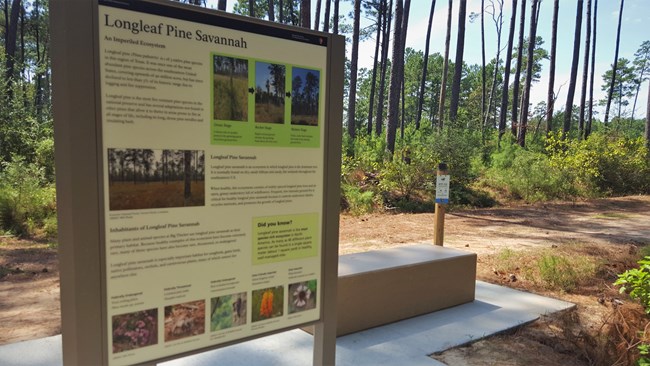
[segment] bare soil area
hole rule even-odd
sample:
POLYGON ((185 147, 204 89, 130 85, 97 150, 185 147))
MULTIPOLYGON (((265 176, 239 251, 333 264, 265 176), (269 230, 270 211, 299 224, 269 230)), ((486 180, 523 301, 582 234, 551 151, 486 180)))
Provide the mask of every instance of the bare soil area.
MULTIPOLYGON (((619 273, 632 266, 639 257, 639 251, 650 242, 650 195, 565 203, 554 203, 456 211, 447 214, 445 226, 445 246, 476 252, 478 256, 477 272, 479 279, 577 303, 577 309, 546 318, 507 334, 499 335, 432 356, 449 365, 586 365, 613 364, 593 350, 600 348, 598 335, 615 339, 610 346, 632 349, 636 345, 624 342, 621 333, 632 332, 617 326, 635 318, 639 322, 646 321, 639 306, 620 295, 611 284, 619 273), (519 265, 504 271, 498 257, 505 250, 523 252, 547 249, 568 255, 588 255, 599 260, 597 278, 570 292, 557 291, 527 280, 519 265)), ((60 334, 59 280, 57 251, 47 245, 0 236, 0 344, 60 334)), ((432 241, 433 233, 433 214, 392 214, 388 213, 356 217, 343 214, 340 221, 340 253, 344 254, 432 241)), ((615 364, 624 365, 631 362, 624 357, 615 364)), ((516 260, 526 260, 524 255, 516 260)))

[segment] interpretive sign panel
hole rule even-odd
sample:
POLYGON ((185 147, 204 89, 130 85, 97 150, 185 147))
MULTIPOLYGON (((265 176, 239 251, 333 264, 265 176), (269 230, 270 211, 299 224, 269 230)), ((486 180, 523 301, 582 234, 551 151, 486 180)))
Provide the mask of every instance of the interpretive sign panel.
POLYGON ((155 1, 99 1, 93 6, 96 12, 97 154, 102 315, 103 362, 112 365, 125 365, 167 358, 319 322, 323 317, 325 256, 324 249, 327 191, 328 101, 332 36, 306 33, 266 24, 155 1))
POLYGON ((437 175, 436 180, 436 193, 435 202, 441 204, 449 204, 449 197, 450 175, 437 175))

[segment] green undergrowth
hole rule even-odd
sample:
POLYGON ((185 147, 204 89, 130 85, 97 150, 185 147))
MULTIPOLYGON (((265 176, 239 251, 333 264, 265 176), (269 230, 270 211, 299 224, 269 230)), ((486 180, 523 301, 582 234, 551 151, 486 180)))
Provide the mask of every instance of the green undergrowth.
MULTIPOLYGON (((561 133, 531 140, 524 149, 507 137, 497 146, 495 137, 482 138, 478 133, 461 129, 448 128, 442 131, 417 131, 407 129, 403 141, 398 139, 393 156, 386 152, 385 136, 374 137, 360 136, 354 140, 344 139, 344 152, 341 177, 342 189, 342 209, 353 214, 361 214, 388 209, 404 212, 433 212, 435 196, 436 171, 440 162, 446 162, 450 178, 450 207, 491 207, 503 201, 543 202, 553 200, 573 201, 580 199, 639 194, 650 194, 650 156, 642 138, 629 137, 613 131, 594 132, 587 140, 563 139, 561 133)), ((621 218, 604 213, 602 218, 621 218)))

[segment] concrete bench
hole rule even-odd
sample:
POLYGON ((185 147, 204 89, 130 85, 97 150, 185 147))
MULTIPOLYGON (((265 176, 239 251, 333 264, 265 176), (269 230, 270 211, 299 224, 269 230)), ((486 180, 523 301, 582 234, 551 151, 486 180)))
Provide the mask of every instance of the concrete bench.
POLYGON ((339 257, 338 283, 337 332, 338 336, 352 333, 473 301, 475 297, 476 265, 476 254, 428 244, 419 244, 345 255, 339 257))

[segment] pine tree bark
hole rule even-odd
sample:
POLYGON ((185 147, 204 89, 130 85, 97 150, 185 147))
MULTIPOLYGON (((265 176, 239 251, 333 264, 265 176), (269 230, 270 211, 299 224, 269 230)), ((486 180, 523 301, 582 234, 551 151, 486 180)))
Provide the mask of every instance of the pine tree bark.
POLYGON ((403 59, 403 55, 400 55, 401 45, 401 29, 403 6, 402 0, 395 0, 395 10, 394 14, 395 18, 393 36, 392 57, 391 61, 392 65, 389 93, 388 110, 388 120, 386 137, 387 149, 392 157, 395 150, 395 144, 398 120, 399 116, 399 101, 401 81, 399 78, 399 68, 400 58, 403 59))
POLYGON ((356 137, 356 125, 355 121, 356 105, 357 75, 358 58, 359 36, 361 10, 361 0, 355 0, 354 5, 354 21, 352 41, 350 76, 348 108, 348 133, 350 138, 353 139, 356 137))
POLYGON ((591 0, 587 0, 586 19, 586 29, 585 46, 583 64, 582 87, 580 106, 578 129, 579 133, 578 132, 579 139, 582 139, 584 135, 586 105, 586 100, 588 92, 587 85, 589 74, 590 47, 591 27, 591 12, 592 4, 591 0))
POLYGON ((333 33, 335 34, 339 34, 339 0, 334 0, 334 9, 333 16, 334 20, 333 25, 333 33))
POLYGON ((425 51, 424 55, 422 75, 420 81, 420 87, 418 97, 418 102, 416 122, 416 130, 420 128, 423 107, 425 87, 426 80, 428 67, 429 47, 431 32, 433 21, 436 0, 432 0, 431 5, 426 37, 425 46, 425 51))
POLYGON ((564 113, 563 134, 563 139, 567 135, 571 127, 572 111, 575 92, 579 60, 582 18, 583 6, 583 0, 577 0, 576 21, 574 35, 574 46, 571 73, 567 95, 567 100, 564 113))
POLYGON ((465 24, 467 4, 467 0, 460 0, 458 23, 458 32, 456 52, 454 78, 452 85, 452 93, 450 103, 450 120, 456 122, 459 105, 460 93, 460 86, 462 77, 463 65, 463 59, 465 35, 465 24))
POLYGON ((555 94, 554 90, 556 66, 557 48, 557 34, 559 10, 559 0, 554 0, 554 5, 552 25, 552 32, 551 47, 550 62, 549 81, 547 97, 546 126, 547 135, 553 130, 553 119, 555 99, 555 94))
POLYGON ((597 29, 597 20, 598 0, 595 0, 594 4, 593 23, 593 37, 591 55, 591 63, 592 67, 590 75, 589 97, 588 118, 586 122, 585 130, 584 134, 584 138, 587 139, 591 132, 593 117, 593 96, 595 73, 595 57, 596 51, 597 29))
POLYGON ((517 0, 512 0, 512 14, 510 22, 509 36, 508 43, 507 52, 505 60, 504 75, 503 85, 501 99, 501 103, 499 120, 498 131, 498 142, 499 146, 503 135, 505 134, 508 107, 509 89, 509 82, 512 54, 516 20, 517 8, 517 0))
POLYGON ((527 57, 526 78, 522 98, 522 104, 521 115, 517 138, 517 142, 521 147, 525 147, 525 143, 527 130, 529 107, 530 92, 533 74, 534 56, 536 41, 537 21, 539 13, 538 4, 539 6, 539 0, 532 0, 531 8, 529 38, 527 57))
POLYGON ((520 82, 524 40, 524 33, 526 14, 526 0, 522 0, 521 7, 518 44, 517 64, 515 74, 513 89, 512 114, 511 119, 511 131, 513 136, 517 137, 518 119, 519 115, 518 107, 520 102, 519 97, 520 82))
POLYGON ((225 11, 226 11, 227 4, 227 0, 219 0, 218 3, 218 10, 225 11))
MULTIPOLYGON (((481 79, 482 83, 481 96, 481 121, 487 121, 486 112, 486 66, 485 43, 485 38, 484 19, 485 7, 484 0, 481 0, 481 12, 480 16, 481 36, 481 50, 482 60, 481 79)), ((501 51, 499 45, 497 48, 497 52, 501 51)), ((494 69, 498 69, 498 59, 497 62, 497 67, 494 69)))
POLYGON ((301 26, 304 28, 310 29, 311 25, 311 1, 309 0, 301 0, 300 14, 301 20, 301 26))
POLYGON ((439 100, 438 125, 439 129, 442 129, 444 124, 444 108, 446 96, 446 90, 447 78, 449 62, 449 54, 451 33, 452 17, 452 10, 453 0, 449 0, 447 22, 447 29, 445 43, 445 51, 443 69, 442 79, 439 100))
POLYGON ((268 12, 269 20, 273 22, 275 21, 274 6, 274 0, 268 0, 268 12))
MULTIPOLYGON (((384 104, 385 100, 386 78, 388 63, 388 49, 390 40, 390 36, 392 17, 392 10, 393 0, 390 0, 388 7, 384 7, 385 11, 384 16, 384 33, 382 43, 382 62, 380 86, 379 91, 379 95, 376 124, 376 135, 379 136, 382 132, 384 121, 384 104)), ((383 5, 386 5, 385 0, 383 5)))
POLYGON ((609 121, 609 114, 610 110, 611 102, 616 81, 616 77, 619 52, 620 40, 620 34, 622 21, 622 17, 624 5, 624 0, 621 0, 620 5, 617 33, 616 43, 615 50, 615 56, 613 66, 612 78, 611 80, 607 98, 605 114, 604 118, 604 122, 606 125, 609 121))
POLYGON ((6 90, 8 99, 11 99, 13 95, 13 88, 16 46, 17 45, 18 20, 21 7, 21 0, 15 0, 12 2, 8 22, 8 28, 6 28, 5 62, 5 70, 6 90))
MULTIPOLYGON (((645 144, 650 150, 650 83, 648 83, 648 104, 646 108, 645 117, 645 144)), ((648 158, 650 158, 650 153, 648 153, 648 158)))
POLYGON ((249 16, 251 17, 255 17, 255 0, 249 0, 249 16))
POLYGON ((384 4, 383 0, 379 2, 379 8, 377 12, 377 22, 376 26, 377 28, 375 50, 374 54, 371 85, 369 100, 367 133, 369 137, 372 133, 373 129, 373 119, 375 104, 376 85, 377 71, 380 62, 378 62, 379 53, 381 36, 382 32, 382 22, 385 10, 383 10, 384 4))
POLYGON ((400 39, 401 41, 401 47, 400 51, 401 55, 399 69, 399 77, 401 81, 400 95, 401 95, 400 122, 401 130, 401 138, 403 139, 404 135, 405 119, 405 80, 404 73, 406 37, 407 37, 408 23, 410 8, 411 0, 404 0, 400 39))
POLYGON ((495 23, 495 28, 497 35, 497 49, 494 72, 493 71, 492 80, 489 97, 487 105, 487 111, 483 117, 482 134, 485 139, 485 132, 487 129, 490 116, 492 109, 494 99, 494 95, 496 91, 497 80, 497 76, 499 71, 500 60, 501 54, 501 41, 503 20, 503 3, 499 2, 499 15, 496 15, 496 10, 493 5, 493 19, 495 23))
POLYGON ((278 6, 279 8, 279 19, 280 23, 285 23, 284 12, 284 5, 283 0, 279 0, 278 6))

